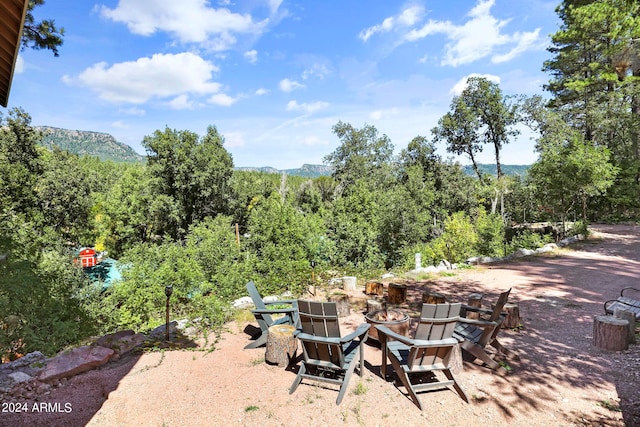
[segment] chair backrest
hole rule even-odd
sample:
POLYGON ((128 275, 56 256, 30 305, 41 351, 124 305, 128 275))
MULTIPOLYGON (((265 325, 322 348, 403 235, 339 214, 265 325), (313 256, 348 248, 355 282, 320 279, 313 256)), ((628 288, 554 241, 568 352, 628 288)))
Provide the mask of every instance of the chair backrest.
POLYGON ((506 291, 502 292, 499 296, 489 320, 501 323, 500 318, 503 309, 505 304, 507 303, 511 288, 506 291))
MULTIPOLYGON (((298 300, 298 310, 300 326, 302 332, 316 337, 329 338, 340 338, 339 320, 337 310, 337 306, 335 302, 321 302, 302 300, 298 300)), ((303 347, 305 359, 313 359, 320 361, 329 362, 330 366, 342 367, 344 363, 341 345, 339 341, 331 343, 325 343, 301 339, 303 347)), ((322 367, 322 362, 317 364, 322 367)))
POLYGON ((461 303, 444 303, 442 304, 423 304, 420 321, 415 334, 414 340, 421 340, 432 341, 429 345, 422 346, 417 344, 410 348, 407 359, 407 366, 410 371, 418 371, 428 369, 435 367, 448 367, 453 348, 458 343, 453 337, 454 329, 459 318, 461 307, 461 303), (433 341, 440 341, 443 345, 437 346, 433 345, 433 341))
POLYGON ((444 303, 442 304, 423 304, 422 310, 418 326, 415 335, 415 339, 424 340, 438 340, 452 337, 457 320, 458 321, 461 308, 461 303, 444 303))
MULTIPOLYGON (((254 282, 250 280, 246 285, 246 289, 256 308, 257 309, 265 309, 267 308, 254 282)), ((263 331, 273 324, 273 319, 270 314, 265 313, 258 317, 257 319, 260 327, 263 331)))

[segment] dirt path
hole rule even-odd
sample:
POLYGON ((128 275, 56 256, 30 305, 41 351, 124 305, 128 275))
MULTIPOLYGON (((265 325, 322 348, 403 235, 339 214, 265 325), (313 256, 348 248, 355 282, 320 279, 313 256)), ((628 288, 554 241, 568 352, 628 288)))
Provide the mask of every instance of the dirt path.
MULTIPOLYGON (((623 286, 640 286, 640 226, 598 225, 593 239, 553 255, 532 257, 509 263, 456 272, 454 276, 440 277, 435 287, 451 301, 465 301, 470 292, 484 292, 486 302, 492 302, 499 292, 511 287, 511 301, 518 303, 525 327, 521 331, 502 331, 504 345, 519 353, 520 361, 508 361, 514 372, 503 378, 480 366, 467 364, 458 379, 473 402, 467 405, 453 392, 446 390, 420 394, 426 409, 422 412, 391 382, 385 382, 380 376, 381 351, 374 345, 366 345, 365 353, 366 364, 363 377, 352 377, 348 393, 340 406, 335 406, 336 390, 304 382, 292 396, 287 393, 296 372, 264 364, 264 349, 242 350, 249 338, 243 331, 246 325, 231 324, 214 352, 176 351, 145 353, 73 378, 50 393, 18 404, 27 405, 28 413, 0 413, 0 425, 5 426, 256 426, 333 426, 338 424, 372 426, 471 426, 640 426, 640 344, 632 345, 629 350, 617 354, 592 347, 593 316, 603 314, 602 302, 616 297, 623 286), (34 404, 44 403, 43 411, 34 411, 34 404)), ((343 335, 364 319, 359 311, 344 320, 343 335)))

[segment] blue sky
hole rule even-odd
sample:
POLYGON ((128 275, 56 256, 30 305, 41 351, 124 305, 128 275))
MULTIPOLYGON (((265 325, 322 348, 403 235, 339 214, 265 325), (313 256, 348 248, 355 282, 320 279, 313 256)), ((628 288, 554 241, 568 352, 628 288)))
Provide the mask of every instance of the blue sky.
MULTIPOLYGON (((398 152, 419 134, 431 138, 431 131, 470 75, 481 75, 497 81, 505 94, 541 94, 549 76, 541 71, 543 61, 549 58, 549 36, 558 30, 557 1, 533 0, 460 0, 452 1, 328 0, 324 1, 254 0, 116 0, 107 1, 50 0, 35 10, 37 18, 51 18, 66 31, 58 59, 47 51, 23 50, 18 59, 8 107, 21 107, 32 116, 32 124, 108 133, 143 154, 142 139, 158 129, 190 130, 204 136, 208 125, 215 125, 225 138, 225 146, 232 155, 236 166, 272 166, 278 168, 295 168, 305 163, 318 164, 340 144, 330 128, 341 120, 359 128, 370 124, 389 137, 398 152)), ((501 162, 508 164, 530 164, 536 160, 530 133, 504 147, 501 162)), ((494 161, 488 145, 478 160, 487 163, 494 161)), ((448 157, 443 145, 438 147, 442 157, 448 157)))

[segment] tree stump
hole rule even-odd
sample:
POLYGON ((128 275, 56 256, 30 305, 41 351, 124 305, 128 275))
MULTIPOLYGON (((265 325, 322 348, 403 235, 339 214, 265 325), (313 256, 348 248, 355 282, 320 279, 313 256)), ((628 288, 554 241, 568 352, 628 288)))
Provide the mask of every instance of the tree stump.
POLYGON ((382 296, 384 292, 384 286, 382 282, 376 281, 369 281, 367 282, 366 283, 365 290, 365 294, 370 295, 375 295, 382 296))
POLYGON ((406 301, 407 289, 406 285, 394 283, 390 283, 388 286, 388 302, 391 304, 401 304, 406 301))
POLYGON ((356 277, 350 276, 346 276, 342 278, 343 285, 343 289, 346 291, 355 291, 357 286, 357 281, 356 277))
POLYGON ((337 312, 339 317, 346 317, 350 315, 349 296, 344 293, 334 293, 328 297, 328 301, 336 303, 337 312))
POLYGON ((606 316, 602 315, 594 317, 593 339, 593 343, 595 346, 605 350, 618 351, 624 350, 628 348, 628 321, 626 320, 618 319, 612 316, 606 316))
POLYGON ((506 303, 503 308, 507 315, 502 324, 502 328, 511 329, 521 327, 523 326, 521 318, 519 312, 519 308, 518 304, 514 303, 506 303))
POLYGON ((445 297, 443 294, 435 292, 429 291, 424 291, 423 294, 422 298, 422 302, 428 304, 440 304, 445 303, 445 297))
POLYGON ((281 367, 287 367, 295 359, 297 350, 297 341, 293 334, 296 329, 293 325, 277 325, 269 327, 265 355, 265 361, 272 364, 276 364, 281 367))
MULTIPOLYGON (((482 303, 483 295, 482 293, 473 293, 468 295, 468 305, 472 307, 481 308, 482 303)), ((471 319, 479 319, 480 317, 479 313, 470 311, 466 313, 466 318, 471 319)))
POLYGON ((374 298, 376 299, 371 299, 367 300, 367 313, 372 313, 377 311, 386 309, 386 301, 382 298, 374 298))
POLYGON ((628 339, 629 343, 635 343, 635 313, 619 308, 615 308, 613 315, 614 317, 622 320, 626 320, 629 322, 628 329, 628 339))

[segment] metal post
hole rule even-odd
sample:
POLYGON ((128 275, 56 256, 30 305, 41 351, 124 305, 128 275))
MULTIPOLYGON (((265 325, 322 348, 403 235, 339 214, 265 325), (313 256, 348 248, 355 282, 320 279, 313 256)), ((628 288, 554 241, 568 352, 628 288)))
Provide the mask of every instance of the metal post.
POLYGON ((166 320, 165 337, 165 341, 169 341, 169 303, 170 297, 172 293, 172 286, 166 286, 165 288, 166 302, 166 320))

